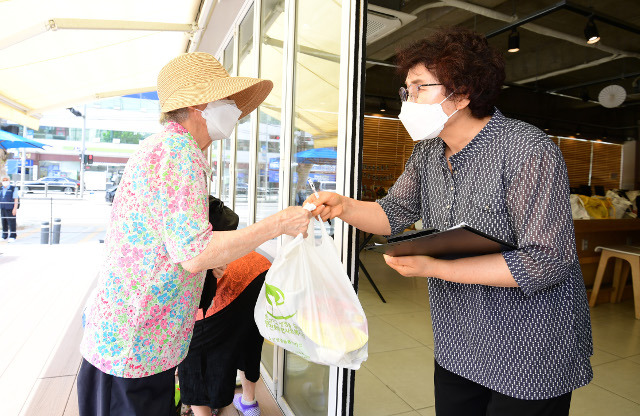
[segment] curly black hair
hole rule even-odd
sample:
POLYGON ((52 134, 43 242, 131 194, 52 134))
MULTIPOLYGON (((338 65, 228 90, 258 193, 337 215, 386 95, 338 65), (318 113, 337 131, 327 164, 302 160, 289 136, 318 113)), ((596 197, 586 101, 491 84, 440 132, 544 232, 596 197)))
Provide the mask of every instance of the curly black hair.
POLYGON ((470 102, 468 106, 473 117, 482 118, 493 114, 494 105, 498 97, 505 79, 505 64, 502 55, 489 45, 487 39, 482 35, 465 28, 458 27, 442 28, 425 39, 417 41, 402 49, 396 54, 396 63, 400 74, 405 78, 410 69, 418 65, 422 64, 442 83, 446 90, 446 95, 450 94, 468 96, 470 102))

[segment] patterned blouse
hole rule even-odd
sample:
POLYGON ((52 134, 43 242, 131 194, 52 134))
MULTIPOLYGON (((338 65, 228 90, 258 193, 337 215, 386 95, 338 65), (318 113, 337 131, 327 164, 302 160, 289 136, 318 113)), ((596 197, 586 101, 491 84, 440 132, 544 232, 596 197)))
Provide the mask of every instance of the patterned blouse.
POLYGON ((208 164, 192 135, 178 123, 169 122, 163 131, 144 140, 127 164, 113 204, 106 240, 106 258, 101 270, 97 286, 91 295, 85 310, 85 330, 80 351, 86 360, 105 373, 124 378, 138 378, 156 374, 176 366, 187 354, 204 279, 204 272, 192 274, 181 267, 180 263, 193 258, 203 251, 213 235, 208 219, 206 178, 210 172, 208 164))
POLYGON ((589 383, 593 376, 589 358, 593 353, 590 319, 585 288, 577 256, 566 167, 558 147, 540 130, 524 122, 506 118, 496 109, 490 121, 468 145, 449 158, 453 170, 448 168, 442 139, 427 140, 417 143, 403 173, 384 199, 378 200, 389 220, 393 235, 400 232, 408 225, 422 218, 425 228, 447 229, 462 222, 493 236, 516 245, 519 249, 502 253, 509 269, 519 287, 509 288, 455 283, 429 277, 428 288, 434 335, 434 355, 438 364, 452 372, 500 393, 520 399, 535 400, 556 397, 589 383))

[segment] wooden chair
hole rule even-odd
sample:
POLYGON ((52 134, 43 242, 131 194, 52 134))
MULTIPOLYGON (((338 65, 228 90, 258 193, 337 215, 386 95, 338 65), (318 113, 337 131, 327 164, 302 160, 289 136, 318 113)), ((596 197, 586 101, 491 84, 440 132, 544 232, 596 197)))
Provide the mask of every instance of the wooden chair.
POLYGON ((640 247, 636 247, 627 245, 606 246, 599 246, 595 248, 596 252, 601 252, 601 255, 593 287, 589 304, 592 308, 595 306, 598 294, 606 267, 607 263, 610 258, 616 258, 616 263, 614 268, 613 285, 611 296, 611 302, 620 302, 629 272, 631 273, 635 312, 635 318, 640 320, 640 247), (628 264, 623 264, 623 260, 627 260, 628 264))

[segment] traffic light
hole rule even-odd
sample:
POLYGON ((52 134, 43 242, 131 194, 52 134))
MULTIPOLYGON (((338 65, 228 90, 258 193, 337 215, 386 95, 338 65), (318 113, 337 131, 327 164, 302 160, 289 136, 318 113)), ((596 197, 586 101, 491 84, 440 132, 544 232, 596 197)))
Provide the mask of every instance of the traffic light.
POLYGON ((84 157, 84 163, 85 165, 89 165, 93 164, 93 155, 89 155, 85 154, 84 157))

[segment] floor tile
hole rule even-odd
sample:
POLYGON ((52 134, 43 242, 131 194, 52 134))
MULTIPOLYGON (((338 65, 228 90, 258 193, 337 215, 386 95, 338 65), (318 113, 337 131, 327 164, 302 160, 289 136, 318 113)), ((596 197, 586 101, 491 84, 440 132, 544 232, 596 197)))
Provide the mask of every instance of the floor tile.
POLYGON ((413 312, 426 311, 428 307, 412 302, 404 297, 396 291, 389 291, 382 294, 387 302, 388 303, 376 302, 363 305, 364 312, 369 312, 377 316, 382 315, 413 312))
POLYGON ((422 409, 419 409, 418 412, 421 416, 436 416, 435 407, 433 406, 431 407, 426 408, 422 409))
POLYGON ((634 305, 633 300, 629 299, 619 303, 609 303, 609 302, 598 304, 597 306, 590 308, 591 317, 593 321, 594 320, 608 319, 613 316, 622 317, 634 317, 635 315, 634 305))
POLYGON ((640 405, 595 385, 592 383, 573 392, 570 412, 570 416, 635 416, 640 415, 640 405))
POLYGON ((414 409, 421 409, 434 405, 434 393, 433 376, 434 366, 433 351, 426 347, 415 348, 372 354, 366 364, 367 369, 371 372, 414 409))
POLYGON ((394 291, 399 295, 414 303, 418 304, 425 307, 425 308, 429 309, 429 302, 428 291, 426 287, 425 288, 421 288, 406 290, 402 290, 394 291))
POLYGON ((430 314, 428 311, 422 311, 420 312, 402 313, 400 314, 380 315, 380 319, 398 329, 424 345, 433 349, 434 342, 433 337, 433 332, 430 314))
POLYGON ((389 323, 384 321, 379 317, 368 317, 369 337, 369 344, 368 351, 370 355, 381 352, 397 350, 408 348, 412 348, 421 346, 419 341, 389 323))
POLYGON ((367 369, 362 367, 356 372, 355 387, 354 412, 354 416, 387 416, 412 411, 411 407, 396 394, 383 382, 367 369))
POLYGON ((594 366, 614 361, 622 359, 623 358, 606 352, 594 347, 594 354, 591 358, 591 365, 594 366))
MULTIPOLYGON (((607 312, 607 317, 592 318, 592 326, 594 346, 602 351, 622 357, 628 357, 640 354, 640 320, 636 320, 633 315, 622 314, 617 312, 607 312)), ((621 309, 624 306, 620 305, 621 309)))
POLYGON ((619 360, 593 367, 594 377, 592 383, 609 391, 640 404, 640 364, 627 359, 619 360))

